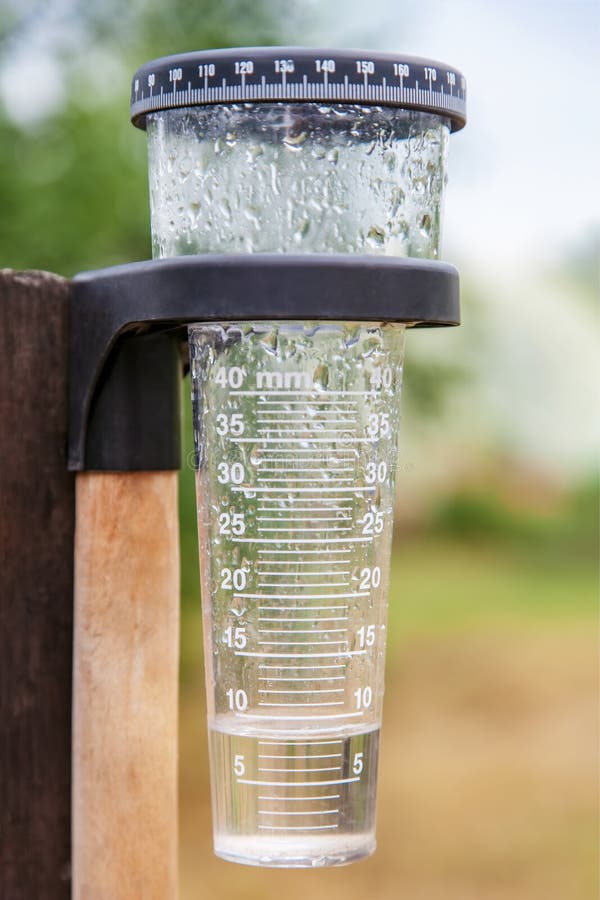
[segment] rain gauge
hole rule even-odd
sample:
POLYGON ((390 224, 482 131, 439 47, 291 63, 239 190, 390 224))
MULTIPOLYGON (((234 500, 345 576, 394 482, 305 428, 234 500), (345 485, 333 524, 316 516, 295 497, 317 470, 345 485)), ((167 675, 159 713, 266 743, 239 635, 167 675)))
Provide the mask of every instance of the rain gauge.
MULTIPOLYGON (((237 48, 172 56, 145 64, 134 76, 131 103, 132 122, 147 131, 153 252, 157 260, 82 277, 79 287, 110 321, 106 334, 135 324, 140 353, 124 369, 126 380, 143 365, 148 378, 173 365, 187 325, 192 391, 205 660, 215 853, 231 861, 262 866, 311 867, 348 863, 369 855, 375 849, 375 805, 384 680, 387 608, 405 333, 409 327, 455 325, 459 323, 458 272, 438 260, 448 138, 465 124, 465 81, 459 71, 440 63, 398 55, 299 48, 237 48)), ((136 442, 142 441, 145 467, 167 468, 177 428, 177 368, 169 390, 149 401, 145 428, 130 428, 126 440, 95 425, 92 451, 103 461, 118 450, 137 465, 136 442)), ((94 356, 82 344, 80 366, 94 356)))

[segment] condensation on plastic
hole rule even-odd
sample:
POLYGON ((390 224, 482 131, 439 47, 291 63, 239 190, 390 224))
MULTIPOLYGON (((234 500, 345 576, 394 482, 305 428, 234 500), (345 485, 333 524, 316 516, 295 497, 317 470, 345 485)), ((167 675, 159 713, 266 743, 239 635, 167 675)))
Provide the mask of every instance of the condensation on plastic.
POLYGON ((147 116, 153 256, 162 257, 189 254, 283 252, 378 254, 436 259, 439 255, 449 120, 432 114, 393 108, 344 105, 262 103, 171 109, 147 116))

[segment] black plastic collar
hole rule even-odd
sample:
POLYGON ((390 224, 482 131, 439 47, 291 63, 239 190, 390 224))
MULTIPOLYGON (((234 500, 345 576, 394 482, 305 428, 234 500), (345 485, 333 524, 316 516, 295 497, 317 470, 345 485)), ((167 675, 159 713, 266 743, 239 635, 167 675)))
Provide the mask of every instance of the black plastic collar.
POLYGON ((179 382, 182 372, 181 343, 186 341, 185 324, 204 321, 307 320, 398 322, 417 327, 459 325, 459 286, 457 270, 448 264, 414 259, 328 255, 261 254, 237 256, 190 256, 130 264, 81 274, 74 279, 71 308, 70 431, 68 465, 71 470, 142 471, 176 469, 180 467, 179 424, 179 382))

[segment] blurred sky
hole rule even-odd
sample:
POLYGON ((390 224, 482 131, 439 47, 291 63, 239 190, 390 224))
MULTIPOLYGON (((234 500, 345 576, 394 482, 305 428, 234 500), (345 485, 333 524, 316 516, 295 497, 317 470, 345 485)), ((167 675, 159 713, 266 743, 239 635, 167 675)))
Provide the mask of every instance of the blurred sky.
MULTIPOLYGON (((291 20, 280 24, 286 43, 379 49, 442 60, 464 71, 468 87, 468 125, 451 139, 443 257, 459 265, 467 295, 462 328, 410 335, 408 359, 460 361, 468 371, 468 391, 455 390, 441 441, 421 432, 418 422, 407 428, 404 443, 408 466, 421 459, 424 481, 431 482, 431 471, 446 472, 454 459, 467 467, 496 452, 567 480, 584 476, 596 463, 599 441, 597 415, 598 341, 597 299, 598 241, 600 234, 600 4, 591 0, 368 0, 295 0, 291 20), (583 256, 595 265, 595 288, 567 275, 572 259, 583 256)), ((54 4, 32 3, 27 42, 0 56, 0 96, 8 113, 26 124, 52 112, 64 99, 59 52, 81 40, 72 12, 78 0, 55 0, 54 4)), ((121 69, 117 58, 101 62, 113 70, 112 89, 128 96, 127 75, 121 69)), ((167 33, 163 54, 198 48, 174 46, 167 33)), ((17 0, 4 0, 5 7, 18 7, 17 0)), ((418 464, 411 481, 419 483, 418 464)))
MULTIPOLYGON (((371 0, 366 4, 361 0, 294 0, 294 29, 289 35, 290 43, 381 49, 446 61, 462 70, 468 81, 468 131, 452 138, 451 171, 446 208, 446 256, 468 258, 471 265, 489 270, 515 266, 529 268, 537 261, 549 262, 575 245, 590 226, 600 221, 600 184, 597 161, 600 144, 600 4, 595 0, 371 0)), ((28 3, 26 43, 11 47, 11 53, 0 57, 0 96, 8 113, 24 123, 52 113, 63 100, 60 52, 84 42, 76 14, 77 0, 54 0, 52 4, 28 3)), ((0 0, 6 8, 21 6, 14 0, 0 0)), ((164 53, 186 49, 168 45, 164 53)))
POLYGON ((376 48, 430 57, 459 67, 467 77, 469 130, 451 141, 450 176, 446 221, 446 246, 449 257, 468 256, 471 263, 489 269, 509 265, 530 268, 533 260, 549 261, 578 241, 589 226, 599 221, 598 155, 600 144, 600 5, 590 0, 416 0, 334 0, 318 8, 322 19, 314 38, 338 45, 376 48))
POLYGON ((432 360, 461 358, 471 376, 467 392, 456 391, 444 426, 444 441, 430 433, 421 436, 418 423, 410 423, 403 436, 406 465, 410 473, 405 485, 432 484, 436 470, 441 481, 451 469, 458 474, 480 464, 485 454, 512 457, 543 476, 567 479, 582 477, 596 465, 598 450, 598 317, 589 293, 598 300, 598 240, 600 233, 600 5, 590 0, 382 0, 335 0, 318 6, 318 24, 310 38, 317 43, 388 50, 437 59, 458 67, 466 77, 468 89, 468 125, 451 140, 442 256, 457 264, 474 301, 464 309, 462 329, 412 334, 407 344, 408 366, 413 355, 432 360), (595 258, 595 285, 583 291, 560 271, 579 253, 595 258))

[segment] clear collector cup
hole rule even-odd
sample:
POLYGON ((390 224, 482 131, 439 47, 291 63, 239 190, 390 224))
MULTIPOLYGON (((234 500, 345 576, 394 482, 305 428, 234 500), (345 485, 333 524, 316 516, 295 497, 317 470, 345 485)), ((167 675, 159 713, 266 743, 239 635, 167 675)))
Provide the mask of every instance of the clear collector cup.
MULTIPOLYGON (((237 321, 191 325, 189 333, 197 472, 197 493, 215 852, 223 858, 248 864, 293 867, 343 864, 369 855, 374 849, 378 749, 383 698, 387 603, 405 326, 363 321, 237 321)), ((215 253, 343 253, 438 258, 447 143, 453 124, 449 110, 433 101, 419 105, 377 104, 366 83, 373 63, 345 54, 335 61, 305 50, 281 60, 276 49, 189 54, 202 85, 172 104, 146 101, 153 248, 154 256, 215 253), (282 70, 280 100, 261 72, 282 70), (306 71, 324 72, 321 95, 306 80, 306 71), (333 89, 334 72, 347 64, 352 75, 333 89), (259 102, 234 102, 245 90, 251 99, 264 90, 259 102), (245 73, 227 95, 226 78, 245 73)), ((161 71, 184 86, 187 71, 174 56, 161 71)), ((397 80, 410 79, 410 65, 380 58, 397 80)), ((157 62, 139 71, 155 91, 157 62)))

